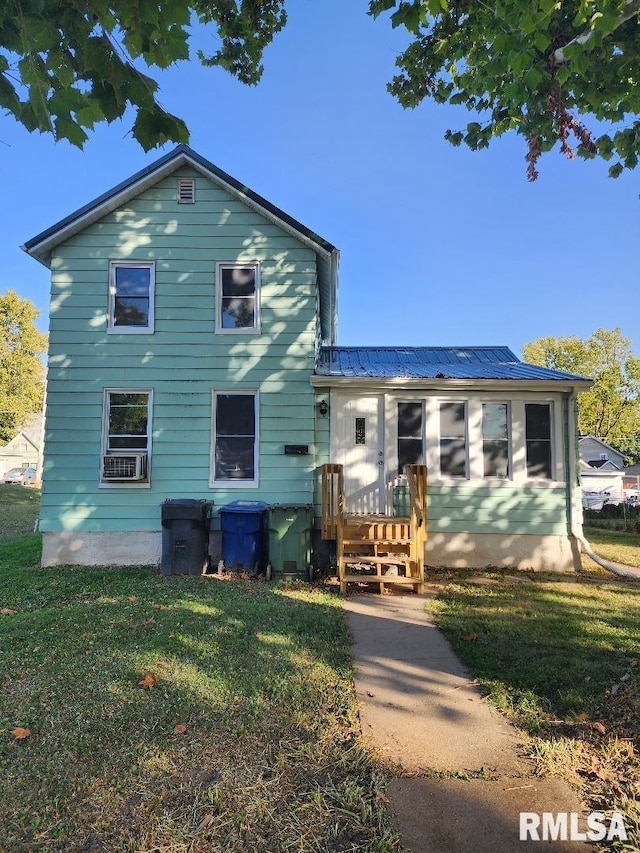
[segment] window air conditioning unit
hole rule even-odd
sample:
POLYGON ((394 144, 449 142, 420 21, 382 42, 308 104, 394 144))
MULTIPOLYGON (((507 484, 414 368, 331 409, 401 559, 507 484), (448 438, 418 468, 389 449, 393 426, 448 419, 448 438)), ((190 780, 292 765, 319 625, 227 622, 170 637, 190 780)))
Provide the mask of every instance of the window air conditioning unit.
POLYGON ((147 453, 140 454, 108 455, 103 457, 102 474, 103 481, 138 481, 146 478, 147 472, 147 453))

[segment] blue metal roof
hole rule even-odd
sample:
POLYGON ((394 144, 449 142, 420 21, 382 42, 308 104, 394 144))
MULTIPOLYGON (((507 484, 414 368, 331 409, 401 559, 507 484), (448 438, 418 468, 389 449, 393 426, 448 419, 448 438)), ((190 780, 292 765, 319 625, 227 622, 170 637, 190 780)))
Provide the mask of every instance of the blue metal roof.
POLYGON ((326 377, 391 379, 395 378, 418 379, 483 379, 588 382, 584 377, 521 362, 509 348, 504 346, 488 347, 325 347, 321 348, 315 372, 317 376, 326 377))

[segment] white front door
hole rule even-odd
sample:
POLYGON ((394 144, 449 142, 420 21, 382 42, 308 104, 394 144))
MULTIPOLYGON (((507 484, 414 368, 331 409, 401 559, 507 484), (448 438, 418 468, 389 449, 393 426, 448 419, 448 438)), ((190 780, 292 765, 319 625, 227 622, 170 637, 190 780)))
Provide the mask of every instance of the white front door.
POLYGON ((378 395, 356 397, 338 397, 337 428, 339 446, 336 458, 343 465, 346 511, 356 513, 383 513, 385 509, 385 475, 383 397, 378 395))

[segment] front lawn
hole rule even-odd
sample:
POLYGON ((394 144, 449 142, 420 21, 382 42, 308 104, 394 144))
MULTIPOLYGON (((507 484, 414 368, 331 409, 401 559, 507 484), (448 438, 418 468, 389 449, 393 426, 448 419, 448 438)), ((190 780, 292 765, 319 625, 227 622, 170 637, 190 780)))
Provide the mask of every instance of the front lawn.
MULTIPOLYGON (((608 560, 633 567, 640 568, 640 534, 627 533, 619 531, 611 531, 587 527, 584 532, 587 539, 596 553, 608 560)), ((587 557, 583 555, 583 568, 589 568, 595 564, 587 557)))
POLYGON ((590 810, 624 812, 632 851, 640 848, 640 587, 622 583, 596 584, 593 580, 529 579, 498 573, 481 583, 451 582, 431 605, 437 623, 493 703, 530 736, 530 751, 541 771, 563 776, 581 793, 590 810))
POLYGON ((40 495, 40 489, 18 485, 0 484, 0 542, 33 533, 35 523, 39 513, 40 495))
POLYGON ((39 538, 32 536, 0 546, 0 850, 23 851, 215 851, 356 850, 389 851, 400 849, 383 798, 386 781, 360 746, 345 615, 339 598, 305 587, 289 589, 245 580, 163 577, 151 569, 38 568, 39 538))

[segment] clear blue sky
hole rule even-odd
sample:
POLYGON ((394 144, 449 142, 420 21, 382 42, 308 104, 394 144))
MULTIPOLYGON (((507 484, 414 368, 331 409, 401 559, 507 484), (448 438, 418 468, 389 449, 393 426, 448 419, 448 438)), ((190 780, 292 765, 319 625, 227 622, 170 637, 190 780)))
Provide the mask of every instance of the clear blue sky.
MULTIPOLYGON (((194 149, 341 249, 338 342, 343 345, 508 345, 518 353, 525 342, 547 335, 590 335, 595 329, 620 327, 640 356, 640 169, 610 181, 604 163, 566 160, 554 151, 540 159, 540 177, 535 184, 526 183, 524 142, 519 138, 503 138, 481 153, 453 147, 442 138, 446 128, 458 129, 474 118, 464 110, 427 103, 414 111, 402 110, 384 88, 394 74, 394 59, 407 40, 403 32, 366 16, 366 0, 299 0, 290 3, 289 23, 266 53, 264 78, 257 88, 246 88, 220 70, 184 64, 161 75, 163 106, 187 120, 194 149)), ((173 146, 145 154, 126 132, 132 121, 99 127, 82 152, 47 137, 29 134, 10 118, 0 117, 0 163, 4 201, 0 263, 0 293, 14 288, 42 311, 41 326, 47 328, 48 271, 21 251, 19 245, 162 155, 173 146)))

